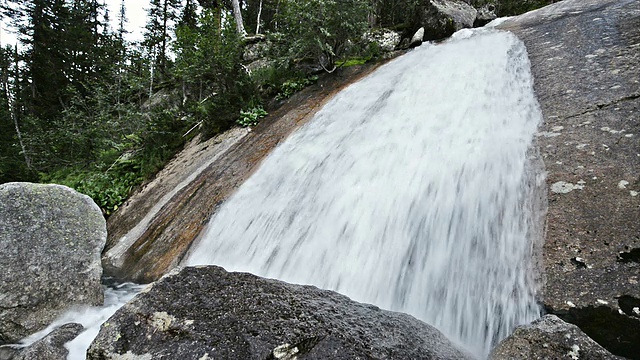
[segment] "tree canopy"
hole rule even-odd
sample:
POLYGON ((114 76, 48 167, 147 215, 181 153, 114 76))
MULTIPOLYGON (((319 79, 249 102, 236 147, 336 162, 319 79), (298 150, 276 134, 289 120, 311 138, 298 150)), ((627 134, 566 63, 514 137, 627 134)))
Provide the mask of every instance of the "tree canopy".
POLYGON ((0 7, 3 17, 19 35, 20 46, 0 47, 0 183, 11 181, 42 181, 63 183, 91 195, 107 214, 116 209, 134 187, 155 174, 184 143, 197 134, 208 137, 237 124, 253 124, 265 113, 264 105, 272 99, 282 99, 313 81, 313 71, 333 71, 352 57, 368 58, 375 53, 363 39, 363 34, 372 26, 385 26, 400 29, 410 12, 424 0, 150 0, 143 41, 133 43, 126 40, 126 11, 123 0, 114 30, 104 0, 5 0, 0 7), (254 70, 244 61, 247 50, 256 41, 262 41, 270 60, 254 70))

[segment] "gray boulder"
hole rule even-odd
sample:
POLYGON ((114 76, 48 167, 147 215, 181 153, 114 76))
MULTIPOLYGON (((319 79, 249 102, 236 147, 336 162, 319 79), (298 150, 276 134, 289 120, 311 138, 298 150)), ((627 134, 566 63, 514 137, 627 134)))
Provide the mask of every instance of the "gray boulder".
POLYGON ((88 351, 88 359, 113 359, 128 356, 143 359, 167 358, 176 359, 369 359, 464 359, 468 358, 458 350, 436 329, 408 315, 382 310, 372 305, 357 303, 342 295, 310 286, 294 285, 275 280, 265 279, 246 273, 230 273, 219 267, 189 267, 167 275, 149 287, 120 309, 104 325, 88 351))
POLYGON ((426 41, 443 39, 448 37, 455 32, 464 28, 472 28, 476 19, 477 10, 467 3, 459 0, 430 0, 424 2, 418 13, 419 19, 418 18, 419 25, 425 28, 423 40, 426 41))
POLYGON ((518 327, 513 334, 502 341, 492 352, 490 356, 490 360, 500 360, 573 359, 594 360, 623 359, 613 355, 590 338, 576 326, 565 322, 554 315, 546 315, 529 325, 518 327))
POLYGON ((28 335, 44 328, 69 307, 82 304, 101 305, 103 301, 103 290, 100 283, 102 271, 100 255, 106 240, 106 223, 99 208, 90 198, 64 186, 23 183, 7 183, 0 186, 0 270, 0 344, 15 342, 28 335))
POLYGON ((18 351, 13 357, 7 358, 11 360, 56 360, 65 359, 69 352, 64 346, 64 344, 72 340, 82 332, 84 328, 81 324, 73 323, 68 323, 56 329, 42 339, 23 349, 18 351))
POLYGON ((0 360, 13 360, 13 359, 20 350, 20 349, 13 345, 4 345, 0 346, 0 360))
POLYGON ((258 42, 247 44, 244 49, 243 54, 243 60, 246 62, 252 62, 261 59, 265 58, 269 52, 270 47, 270 43, 265 41, 258 41, 258 42))

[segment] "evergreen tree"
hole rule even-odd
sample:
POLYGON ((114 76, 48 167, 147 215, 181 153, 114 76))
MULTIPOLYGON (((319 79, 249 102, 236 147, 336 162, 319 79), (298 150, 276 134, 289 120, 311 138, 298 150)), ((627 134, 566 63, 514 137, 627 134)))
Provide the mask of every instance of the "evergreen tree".
POLYGON ((196 0, 187 0, 183 8, 181 13, 179 22, 177 27, 187 27, 194 30, 197 26, 197 7, 196 0))
POLYGON ((333 72, 336 67, 336 60, 346 54, 350 49, 350 44, 358 42, 362 35, 368 27, 369 0, 297 0, 287 1, 280 19, 288 33, 283 47, 286 57, 290 59, 311 59, 316 62, 328 72, 333 72))
POLYGON ((152 76, 151 81, 153 87, 154 78, 163 79, 167 74, 167 66, 169 59, 168 55, 169 45, 171 38, 170 26, 177 18, 177 12, 181 4, 181 0, 151 0, 149 9, 147 11, 147 22, 145 30, 143 45, 147 51, 150 57, 152 69, 152 76))
POLYGON ((14 181, 18 181, 31 178, 28 160, 23 151, 21 135, 19 125, 13 113, 14 104, 14 90, 16 82, 15 69, 15 49, 10 46, 4 48, 0 48, 0 83, 1 87, 0 98, 0 183, 14 181))

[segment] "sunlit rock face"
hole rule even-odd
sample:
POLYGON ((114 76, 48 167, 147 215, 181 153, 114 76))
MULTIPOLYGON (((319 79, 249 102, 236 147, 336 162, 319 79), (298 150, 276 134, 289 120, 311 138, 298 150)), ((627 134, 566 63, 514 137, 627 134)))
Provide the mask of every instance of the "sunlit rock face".
POLYGON ((90 198, 64 186, 23 183, 7 183, 0 186, 0 283, 0 344, 15 342, 28 335, 44 328, 59 315, 74 305, 103 305, 103 291, 100 281, 102 271, 100 256, 106 240, 106 225, 100 209, 90 198))

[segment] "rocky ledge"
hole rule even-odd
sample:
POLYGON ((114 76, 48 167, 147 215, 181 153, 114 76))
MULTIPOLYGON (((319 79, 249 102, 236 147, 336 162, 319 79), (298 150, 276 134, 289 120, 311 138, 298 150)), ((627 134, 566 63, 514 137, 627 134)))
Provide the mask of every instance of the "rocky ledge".
POLYGON ((104 324, 88 352, 88 359, 114 359, 118 358, 155 359, 161 357, 175 359, 423 359, 470 359, 457 349, 436 329, 408 315, 382 310, 372 305, 357 303, 342 295, 310 286, 292 285, 280 281, 261 278, 247 273, 230 273, 219 267, 188 267, 163 277, 129 302, 104 324))
POLYGON ((545 118, 537 140, 547 172, 548 198, 547 229, 543 252, 544 264, 541 294, 546 310, 577 326, 612 353, 634 359, 640 359, 640 231, 640 61, 640 7, 637 0, 566 0, 506 21, 501 27, 514 33, 525 42, 531 62, 536 92, 545 118))

